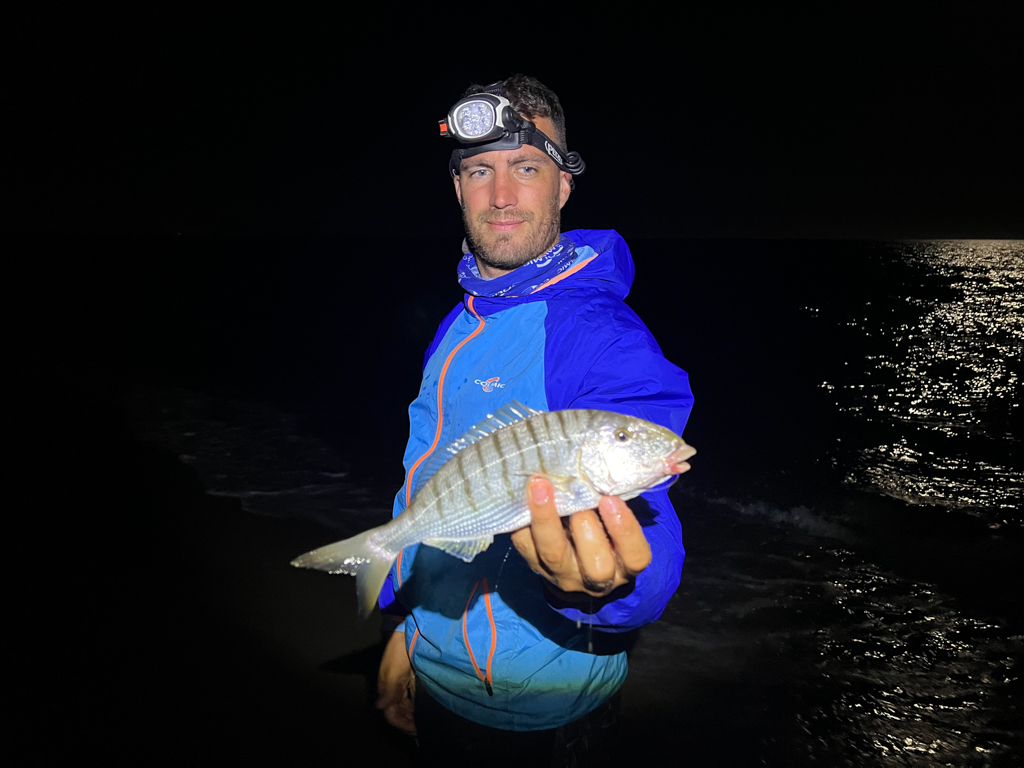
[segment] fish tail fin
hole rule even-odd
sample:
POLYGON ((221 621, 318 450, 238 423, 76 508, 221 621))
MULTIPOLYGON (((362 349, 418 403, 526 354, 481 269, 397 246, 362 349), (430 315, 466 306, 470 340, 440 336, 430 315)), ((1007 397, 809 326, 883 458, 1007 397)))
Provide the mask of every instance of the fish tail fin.
POLYGON ((296 567, 309 568, 334 573, 342 573, 355 576, 360 615, 365 618, 370 614, 397 555, 384 550, 378 546, 371 546, 369 541, 372 535, 381 529, 375 528, 348 539, 324 546, 297 557, 290 564, 296 567))

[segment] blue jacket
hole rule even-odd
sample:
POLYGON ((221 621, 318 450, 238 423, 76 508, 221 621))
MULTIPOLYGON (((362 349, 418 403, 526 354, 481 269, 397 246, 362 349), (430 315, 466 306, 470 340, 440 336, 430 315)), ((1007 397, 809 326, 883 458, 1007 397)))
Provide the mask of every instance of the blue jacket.
MULTIPOLYGON (((618 599, 564 604, 549 591, 512 545, 508 534, 495 537, 494 543, 469 564, 430 546, 413 546, 402 552, 381 595, 381 607, 408 611, 403 627, 418 683, 450 711, 486 726, 524 731, 554 728, 581 717, 612 695, 626 679, 626 657, 618 634, 657 619, 679 584, 684 555, 680 523, 664 489, 654 490, 632 502, 652 551, 652 563, 637 576, 633 590, 618 599)), ((420 394, 410 406, 410 437, 405 454, 406 482, 396 498, 393 515, 401 514, 425 479, 417 473, 428 455, 457 439, 503 404, 515 399, 536 409, 594 408, 636 415, 682 434, 693 400, 686 373, 666 360, 646 326, 624 302, 635 272, 627 245, 615 231, 578 230, 564 234, 556 251, 563 254, 558 273, 537 286, 537 268, 549 263, 541 258, 500 279, 500 296, 486 295, 489 281, 467 279, 465 259, 460 282, 472 292, 444 320, 427 352, 420 394)))

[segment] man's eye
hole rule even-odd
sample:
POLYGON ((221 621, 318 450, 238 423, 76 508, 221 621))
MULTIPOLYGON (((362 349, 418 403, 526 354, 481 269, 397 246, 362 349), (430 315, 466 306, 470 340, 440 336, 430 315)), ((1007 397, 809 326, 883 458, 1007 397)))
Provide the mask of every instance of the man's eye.
POLYGON ((531 175, 537 173, 537 168, 530 166, 520 166, 520 172, 526 175, 531 175))
POLYGON ((486 173, 486 169, 477 169, 470 172, 470 178, 482 178, 486 173))

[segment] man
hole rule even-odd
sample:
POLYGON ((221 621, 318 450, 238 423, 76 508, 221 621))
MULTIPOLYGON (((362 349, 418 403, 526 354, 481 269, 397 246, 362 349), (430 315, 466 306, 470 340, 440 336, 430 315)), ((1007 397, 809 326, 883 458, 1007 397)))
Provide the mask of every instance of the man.
MULTIPOLYGON (((534 476, 528 484, 532 526, 501 537, 468 564, 430 546, 413 546, 401 554, 379 601, 395 632, 388 640, 379 675, 379 702, 389 723, 417 736, 425 760, 495 765, 525 759, 592 761, 605 727, 613 720, 626 669, 624 634, 657 618, 678 586, 684 554, 679 523, 665 489, 645 493, 627 506, 620 498, 603 497, 598 509, 572 514, 565 526, 555 510, 551 482, 534 476)), ((564 115, 556 95, 532 77, 517 75, 487 88, 472 86, 441 128, 461 142, 450 164, 467 235, 458 274, 466 299, 444 319, 426 355, 422 387, 410 409, 411 431, 405 455, 406 482, 396 498, 394 515, 404 510, 426 478, 418 474, 426 459, 510 400, 539 409, 595 408, 639 416, 681 433, 693 402, 686 374, 666 360, 642 322, 623 302, 632 281, 633 263, 625 243, 615 232, 584 230, 560 234, 560 213, 584 164, 577 154, 566 152, 564 115)))

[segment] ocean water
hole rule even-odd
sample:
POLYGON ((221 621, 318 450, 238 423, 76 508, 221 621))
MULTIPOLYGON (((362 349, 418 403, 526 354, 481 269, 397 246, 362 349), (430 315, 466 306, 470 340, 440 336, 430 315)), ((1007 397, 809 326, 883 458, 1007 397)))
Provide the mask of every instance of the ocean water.
MULTIPOLYGON (((823 242, 636 241, 637 280, 630 302, 652 329, 668 357, 689 371, 697 402, 685 437, 699 449, 691 471, 672 488, 688 552, 681 587, 661 619, 643 630, 633 652, 622 715, 630 727, 629 757, 650 764, 738 765, 1020 765, 1024 748, 1023 615, 1018 593, 1024 531, 1021 387, 1024 365, 1024 243, 1007 241, 823 242)), ((323 267, 334 246, 323 242, 294 246, 285 278, 268 265, 249 270, 242 294, 230 292, 231 259, 206 281, 197 308, 175 326, 202 340, 185 351, 151 356, 135 367, 127 401, 138 434, 192 466, 208 493, 235 498, 251 514, 307 519, 323 526, 325 543, 385 521, 401 478, 400 459, 407 430, 403 411, 416 390, 419 356, 444 312, 460 298, 453 276, 410 276, 366 342, 367 323, 331 297, 345 291, 343 266, 323 267), (359 383, 351 383, 352 360, 359 361, 359 383)), ((148 315, 166 353, 175 298, 148 315)), ((151 278, 142 274, 124 295, 138 297, 151 278)), ((264 244, 260 264, 274 265, 276 245, 264 244)), ((439 245, 404 244, 421 255, 439 245)))
POLYGON ((1021 524, 1022 473, 1018 452, 1020 447, 1022 351, 1024 343, 1024 252, 1020 243, 963 241, 900 244, 892 252, 912 269, 913 278, 902 285, 894 285, 844 321, 851 334, 859 336, 862 352, 855 372, 819 385, 836 396, 836 407, 866 438, 851 446, 836 445, 834 461, 845 468, 847 484, 917 504, 937 505, 979 515, 997 524, 1021 524), (914 308, 914 312, 901 312, 900 302, 914 308))

